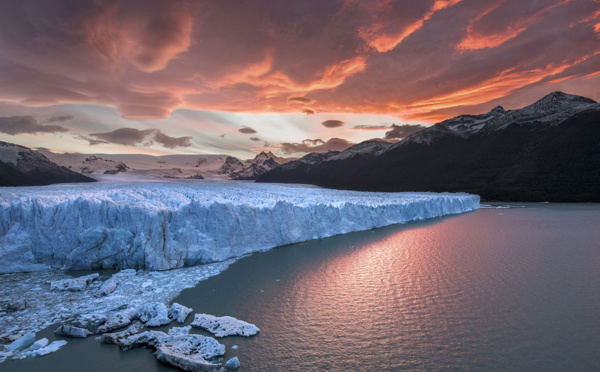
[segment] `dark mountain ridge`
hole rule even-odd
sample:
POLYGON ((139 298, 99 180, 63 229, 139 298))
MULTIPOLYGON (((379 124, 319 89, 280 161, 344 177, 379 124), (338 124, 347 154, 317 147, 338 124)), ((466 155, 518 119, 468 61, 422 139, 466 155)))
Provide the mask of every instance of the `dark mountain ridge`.
POLYGON ((483 115, 463 115, 442 122, 413 134, 379 154, 363 153, 350 158, 322 160, 309 166, 289 163, 286 168, 278 167, 264 174, 257 182, 284 182, 309 183, 332 188, 372 191, 407 191, 466 192, 478 194, 485 200, 519 201, 590 202, 600 202, 600 105, 591 99, 556 92, 523 109, 506 111, 500 106, 483 115))
POLYGON ((0 142, 0 186, 36 186, 60 183, 83 182, 95 182, 96 180, 85 176, 79 173, 74 172, 67 168, 58 165, 39 152, 22 146, 4 142, 0 142))

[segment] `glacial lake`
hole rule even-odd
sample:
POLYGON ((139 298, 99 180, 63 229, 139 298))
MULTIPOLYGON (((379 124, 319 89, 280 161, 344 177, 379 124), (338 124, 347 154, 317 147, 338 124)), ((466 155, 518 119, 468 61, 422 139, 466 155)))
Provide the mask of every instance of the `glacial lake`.
MULTIPOLYGON (((218 340, 227 346, 225 360, 237 355, 241 363, 240 371, 435 371, 442 370, 565 371, 600 371, 600 204, 518 204, 525 208, 483 209, 470 213, 332 237, 278 248, 246 257, 233 264, 224 272, 182 292, 174 301, 193 308, 195 312, 234 316, 257 325, 262 331, 252 338, 230 337, 218 340)), ((15 361, 10 359, 0 365, 1 371, 175 371, 158 363, 149 349, 138 349, 122 352, 116 345, 105 345, 91 337, 83 340, 71 339, 61 350, 48 356, 15 361)), ((53 339, 52 330, 48 329, 37 335, 53 339)))

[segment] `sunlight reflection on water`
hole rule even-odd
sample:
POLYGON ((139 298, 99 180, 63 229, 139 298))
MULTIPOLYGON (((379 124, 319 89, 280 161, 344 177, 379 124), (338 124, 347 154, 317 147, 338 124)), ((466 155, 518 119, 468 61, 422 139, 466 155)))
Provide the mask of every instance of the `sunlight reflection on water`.
MULTIPOLYGON (((524 208, 496 210, 484 209, 462 215, 350 234, 283 247, 244 258, 219 275, 183 292, 175 301, 193 307, 194 311, 233 316, 256 324, 262 331, 250 339, 237 337, 220 339, 227 347, 226 359, 238 355, 242 365, 239 371, 290 371, 507 370, 563 370, 600 371, 600 323, 598 319, 600 312, 600 249, 600 205, 549 205, 531 204, 524 208)), ((6 362, 1 367, 16 370, 63 370, 83 365, 99 371, 109 364, 113 370, 142 369, 152 371, 172 370, 157 364, 150 351, 119 352, 113 345, 98 345, 96 340, 70 341, 71 353, 58 353, 23 364, 6 362), (95 367, 89 360, 104 361, 95 367)))

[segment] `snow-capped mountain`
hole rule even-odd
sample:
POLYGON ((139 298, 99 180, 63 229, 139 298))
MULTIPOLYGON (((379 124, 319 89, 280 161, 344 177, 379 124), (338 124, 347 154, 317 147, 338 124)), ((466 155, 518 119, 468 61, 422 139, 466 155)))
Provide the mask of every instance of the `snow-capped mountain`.
POLYGON ((228 159, 222 168, 222 172, 228 175, 231 180, 254 180, 268 171, 282 164, 290 161, 290 159, 283 158, 275 156, 272 152, 261 152, 253 159, 242 162, 235 158, 228 159))
POLYGON ((262 152, 253 159, 242 161, 234 157, 225 155, 173 155, 155 156, 140 154, 91 154, 69 153, 55 153, 45 149, 38 150, 51 160, 74 171, 84 174, 94 175, 109 174, 119 174, 123 177, 195 179, 245 179, 252 180, 278 165, 291 160, 275 156, 270 152, 262 152))
POLYGON ((503 107, 498 106, 487 113, 479 115, 462 115, 442 122, 415 133, 409 136, 394 147, 399 147, 411 143, 424 143, 429 144, 442 137, 455 135, 463 138, 467 138, 475 134, 496 131, 504 129, 510 124, 527 125, 545 124, 550 126, 556 125, 577 113, 600 109, 600 104, 588 98, 557 92, 553 92, 533 104, 520 109, 506 111, 503 107))
POLYGON ((387 150, 393 146, 393 143, 383 141, 379 140, 369 140, 350 147, 336 155, 332 156, 327 159, 328 161, 335 160, 341 160, 351 158, 358 155, 363 155, 367 154, 375 156, 379 155, 387 150))
POLYGON ((600 104, 587 98, 555 91, 529 106, 515 110, 505 110, 500 106, 482 115, 462 115, 442 122, 413 134, 384 150, 359 153, 351 157, 343 156, 344 152, 331 156, 320 154, 310 154, 299 160, 276 168, 260 177, 258 182, 285 182, 310 183, 327 187, 362 190, 401 191, 460 191, 476 193, 487 199, 521 201, 600 201, 600 125, 600 104), (313 157, 316 161, 302 161, 313 157))
POLYGON ((0 142, 0 186, 22 186, 47 185, 56 183, 79 182, 94 182, 95 180, 58 165, 39 152, 19 145, 4 142, 0 142))

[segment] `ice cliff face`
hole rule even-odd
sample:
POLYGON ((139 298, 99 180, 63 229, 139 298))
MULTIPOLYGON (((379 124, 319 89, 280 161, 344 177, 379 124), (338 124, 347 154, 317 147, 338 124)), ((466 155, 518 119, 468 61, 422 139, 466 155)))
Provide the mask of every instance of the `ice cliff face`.
POLYGON ((107 183, 0 189, 0 272, 25 271, 50 268, 75 269, 140 269, 163 270, 217 261, 283 245, 360 230, 474 210, 479 207, 479 196, 464 194, 402 193, 367 193, 276 185, 225 182, 213 183, 107 183))

